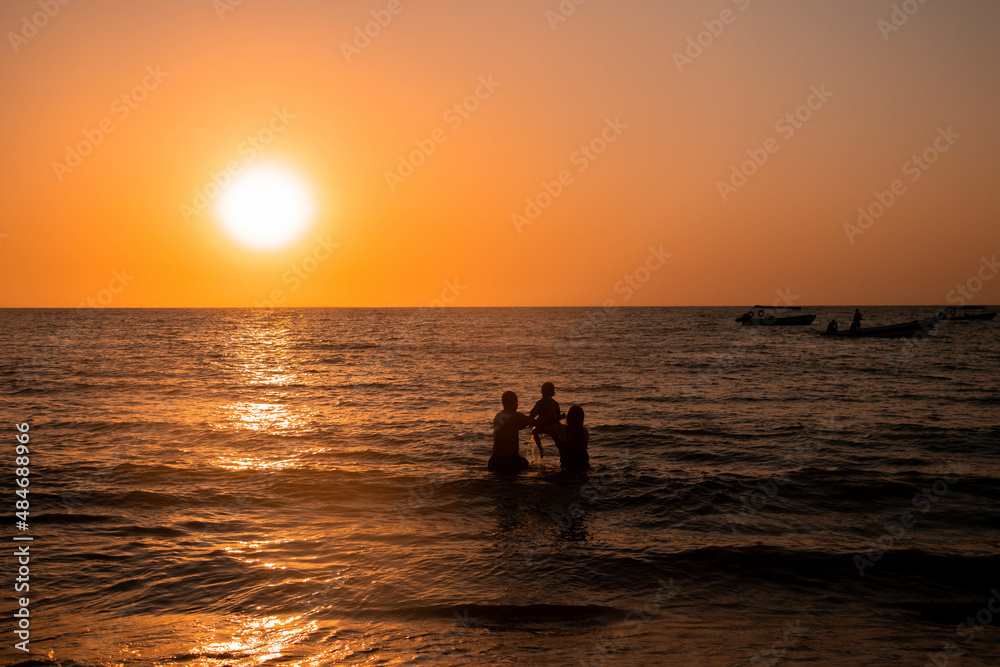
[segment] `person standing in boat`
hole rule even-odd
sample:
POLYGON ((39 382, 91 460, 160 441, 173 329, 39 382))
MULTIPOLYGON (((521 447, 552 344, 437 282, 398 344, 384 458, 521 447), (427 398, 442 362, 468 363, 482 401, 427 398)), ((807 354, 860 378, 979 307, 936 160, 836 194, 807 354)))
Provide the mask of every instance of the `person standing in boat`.
POLYGON ((852 322, 849 329, 849 333, 857 333, 860 331, 861 327, 862 316, 859 309, 856 308, 854 314, 852 322))

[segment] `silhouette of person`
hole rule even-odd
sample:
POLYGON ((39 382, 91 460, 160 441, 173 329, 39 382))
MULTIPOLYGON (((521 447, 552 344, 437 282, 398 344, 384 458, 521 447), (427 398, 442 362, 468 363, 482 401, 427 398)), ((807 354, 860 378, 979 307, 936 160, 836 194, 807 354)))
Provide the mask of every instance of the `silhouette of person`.
POLYGON ((836 320, 831 320, 828 325, 826 330, 826 334, 831 335, 836 334, 838 330, 838 325, 836 320))
POLYGON ((488 462, 487 468, 492 472, 508 474, 515 474, 527 468, 529 462, 519 454, 519 432, 523 429, 534 424, 534 420, 525 414, 517 412, 518 404, 518 396, 512 391, 505 391, 502 396, 503 410, 495 415, 493 426, 493 434, 494 440, 492 454, 488 462))
POLYGON ((851 333, 855 333, 859 332, 861 328, 861 324, 862 316, 859 309, 856 308, 851 325, 850 324, 849 331, 851 333))
POLYGON ((547 434, 555 439, 552 428, 566 415, 561 414, 558 402, 554 400, 555 388, 552 382, 545 382, 541 387, 542 397, 533 407, 528 416, 536 420, 536 425, 532 432, 532 436, 541 456, 545 456, 541 442, 540 435, 547 434))
POLYGON ((560 454, 560 464, 563 469, 574 469, 578 470, 589 469, 589 455, 588 451, 589 437, 589 431, 583 424, 585 415, 582 407, 573 404, 566 413, 566 424, 557 430, 559 437, 555 438, 557 448, 560 454))

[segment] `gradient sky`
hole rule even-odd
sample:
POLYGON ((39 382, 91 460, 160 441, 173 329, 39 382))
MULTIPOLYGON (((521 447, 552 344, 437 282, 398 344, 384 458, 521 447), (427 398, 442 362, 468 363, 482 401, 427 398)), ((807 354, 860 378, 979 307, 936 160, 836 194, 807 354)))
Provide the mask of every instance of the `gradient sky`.
POLYGON ((75 306, 100 297, 109 306, 252 306, 276 293, 292 306, 427 306, 445 294, 454 305, 748 305, 774 302, 780 289, 804 304, 944 304, 957 285, 967 285, 970 305, 1000 303, 1000 280, 983 260, 1000 253, 1000 168, 1000 5, 993 0, 928 2, 889 32, 896 0, 715 0, 707 2, 589 0, 555 23, 560 1, 398 0, 401 11, 350 60, 342 47, 390 1, 154 0, 5 0, 0 7, 3 158, 0 162, 0 306, 75 306), (185 217, 183 210, 234 159, 242 168, 275 163, 298 172, 317 195, 318 216, 301 241, 274 253, 245 250, 223 233, 211 207, 185 217), (393 191, 385 174, 440 127, 447 139, 393 191), (566 169, 567 186, 536 219, 519 229, 512 218, 566 169), (114 129, 68 174, 53 166, 103 123, 114 129), (859 235, 846 228, 898 179, 904 191, 859 235), (724 199, 719 187, 749 155, 767 153, 767 161, 724 199), (481 78, 499 83, 465 119, 445 112, 477 90, 481 78), (795 127, 777 122, 809 101, 814 87, 833 93, 795 127), (950 129, 952 137, 925 172, 907 163, 950 129), (591 160, 576 152, 609 127, 619 123, 605 152, 591 160), (271 124, 277 109, 284 116, 271 142, 251 151, 245 141, 271 124), (678 66, 680 54, 708 28, 701 53, 678 66), (24 23, 46 6, 59 8, 35 31, 24 23), (119 99, 145 84, 133 109, 119 99), (661 249, 670 258, 651 261, 650 248, 661 249))

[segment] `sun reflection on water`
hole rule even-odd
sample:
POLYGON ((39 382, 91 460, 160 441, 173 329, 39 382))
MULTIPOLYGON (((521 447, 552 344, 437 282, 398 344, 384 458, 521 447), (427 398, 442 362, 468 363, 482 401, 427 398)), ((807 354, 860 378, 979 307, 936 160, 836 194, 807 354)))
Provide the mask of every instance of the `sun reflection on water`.
POLYGON ((232 427, 271 432, 278 432, 301 428, 309 415, 294 411, 286 404, 295 397, 295 388, 303 388, 307 383, 301 372, 301 361, 294 351, 294 333, 283 325, 266 320, 249 320, 242 323, 241 329, 229 338, 226 353, 226 368, 234 376, 235 385, 250 393, 260 395, 263 391, 262 399, 237 401, 220 407, 221 417, 217 425, 223 428, 232 427))
POLYGON ((218 467, 229 470, 238 471, 242 470, 263 471, 275 471, 288 469, 296 467, 299 463, 297 459, 273 460, 269 460, 256 457, 233 457, 221 456, 214 462, 218 467))
POLYGON ((320 626, 314 621, 300 622, 304 616, 296 616, 284 619, 274 616, 256 618, 241 618, 230 621, 233 627, 211 629, 212 634, 217 636, 221 630, 232 635, 225 641, 207 641, 200 646, 192 649, 191 654, 205 658, 226 660, 226 664, 235 664, 248 666, 261 664, 281 658, 288 649, 294 645, 302 642, 320 626))
POLYGON ((310 414, 305 414, 300 410, 294 410, 285 404, 267 403, 240 401, 221 406, 217 409, 220 417, 215 426, 222 429, 238 429, 279 434, 290 432, 300 432, 308 428, 310 414))
POLYGON ((258 558, 253 557, 261 554, 264 547, 271 545, 279 545, 287 542, 290 540, 263 540, 249 542, 243 541, 237 542, 233 545, 224 547, 226 553, 246 564, 251 565, 257 565, 269 569, 279 569, 284 570, 288 566, 275 562, 263 562, 258 558))

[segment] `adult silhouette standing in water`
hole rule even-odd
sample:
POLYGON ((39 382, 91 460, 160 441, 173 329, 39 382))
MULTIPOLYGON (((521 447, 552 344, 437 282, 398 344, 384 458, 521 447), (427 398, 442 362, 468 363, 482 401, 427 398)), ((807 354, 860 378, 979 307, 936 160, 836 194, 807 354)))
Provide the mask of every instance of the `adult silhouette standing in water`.
POLYGON ((512 391, 505 391, 502 396, 502 402, 503 410, 495 415, 493 426, 493 436, 494 440, 492 454, 489 460, 487 468, 492 472, 507 474, 515 474, 527 468, 529 463, 519 452, 519 433, 522 429, 535 425, 535 420, 525 414, 517 412, 518 404, 518 396, 512 391))
POLYGON ((859 309, 856 308, 853 318, 852 322, 849 328, 849 333, 856 333, 860 332, 862 316, 859 309))

